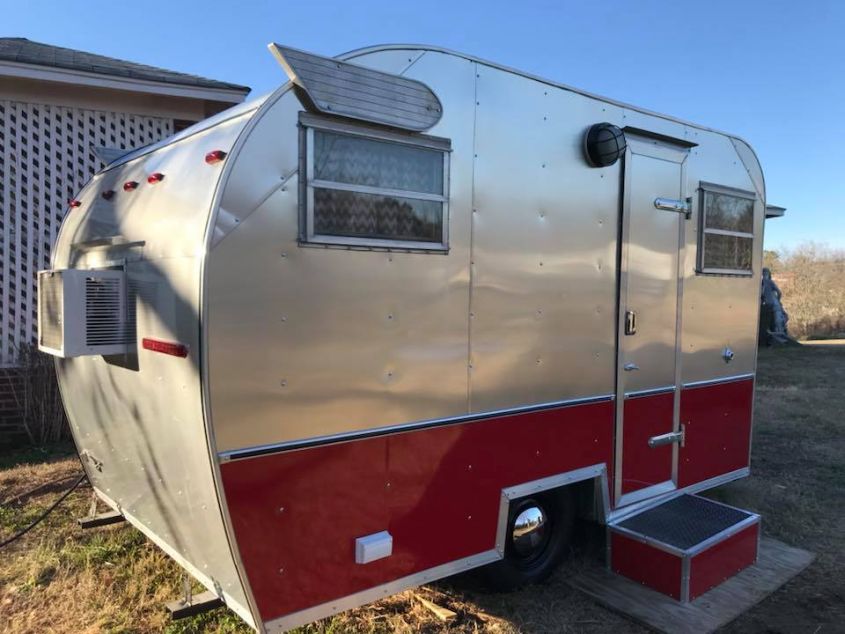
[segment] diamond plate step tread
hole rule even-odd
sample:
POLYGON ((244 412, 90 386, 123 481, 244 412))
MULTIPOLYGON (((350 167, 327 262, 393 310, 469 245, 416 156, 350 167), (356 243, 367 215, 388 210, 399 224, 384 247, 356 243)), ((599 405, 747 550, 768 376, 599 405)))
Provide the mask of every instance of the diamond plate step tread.
POLYGON ((669 545, 682 550, 687 550, 754 515, 751 513, 727 506, 699 496, 684 494, 645 510, 612 525, 669 545))

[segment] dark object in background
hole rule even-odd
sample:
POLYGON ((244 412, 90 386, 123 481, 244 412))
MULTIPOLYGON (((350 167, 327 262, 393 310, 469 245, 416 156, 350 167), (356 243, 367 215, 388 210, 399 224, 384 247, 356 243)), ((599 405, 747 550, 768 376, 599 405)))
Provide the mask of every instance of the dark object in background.
POLYGON ((787 323, 789 318, 781 303, 782 292, 772 278, 770 268, 763 268, 761 284, 761 303, 758 345, 770 346, 774 343, 788 343, 792 340, 787 333, 787 323))

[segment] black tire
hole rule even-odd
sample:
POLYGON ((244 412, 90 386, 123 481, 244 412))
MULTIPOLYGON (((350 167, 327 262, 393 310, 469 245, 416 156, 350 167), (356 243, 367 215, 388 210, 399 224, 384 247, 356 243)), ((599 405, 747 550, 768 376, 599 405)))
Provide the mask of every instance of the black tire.
POLYGON ((479 571, 480 580, 489 589, 500 592, 512 591, 528 585, 542 582, 549 577, 568 553, 573 531, 575 504, 571 489, 565 488, 515 500, 510 503, 508 523, 505 535, 505 554, 503 559, 483 567, 479 571), (522 511, 531 506, 539 506, 546 516, 548 528, 536 550, 529 555, 520 554, 516 549, 511 537, 516 519, 522 511))

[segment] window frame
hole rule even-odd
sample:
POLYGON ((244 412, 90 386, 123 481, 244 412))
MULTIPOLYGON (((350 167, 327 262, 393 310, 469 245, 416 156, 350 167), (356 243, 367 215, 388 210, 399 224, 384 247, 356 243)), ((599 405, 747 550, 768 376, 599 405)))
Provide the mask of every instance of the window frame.
POLYGON ((754 231, 755 225, 756 210, 758 197, 754 192, 726 186, 700 181, 698 191, 698 205, 699 209, 697 251, 696 273, 700 275, 712 275, 738 277, 752 277, 754 273, 754 248, 757 237, 754 231), (705 202, 707 193, 727 195, 752 201, 752 232, 745 232, 707 227, 707 217, 705 202), (705 266, 705 238, 707 234, 714 235, 724 235, 742 238, 751 239, 751 262, 748 269, 736 269, 705 266))
POLYGON ((306 176, 299 179, 299 242, 301 246, 315 246, 370 250, 383 250, 407 252, 449 253, 449 217, 450 165, 451 143, 449 139, 427 135, 403 133, 370 125, 339 120, 301 111, 299 118, 299 173, 306 176), (443 194, 435 194, 314 179, 314 134, 315 130, 438 151, 443 155, 443 194), (394 196, 407 199, 439 202, 442 206, 441 241, 430 241, 331 235, 314 233, 314 188, 327 189, 377 195, 394 196))

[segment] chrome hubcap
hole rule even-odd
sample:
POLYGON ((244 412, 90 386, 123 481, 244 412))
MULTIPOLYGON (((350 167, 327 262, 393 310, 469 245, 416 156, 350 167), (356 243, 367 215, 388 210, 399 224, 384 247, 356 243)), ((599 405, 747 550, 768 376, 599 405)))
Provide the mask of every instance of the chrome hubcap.
POLYGON ((523 509, 515 519, 512 532, 513 549, 519 557, 530 557, 545 546, 545 539, 548 529, 548 522, 543 509, 538 506, 530 505, 523 509))

